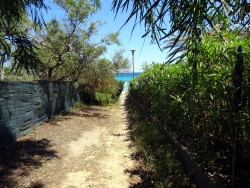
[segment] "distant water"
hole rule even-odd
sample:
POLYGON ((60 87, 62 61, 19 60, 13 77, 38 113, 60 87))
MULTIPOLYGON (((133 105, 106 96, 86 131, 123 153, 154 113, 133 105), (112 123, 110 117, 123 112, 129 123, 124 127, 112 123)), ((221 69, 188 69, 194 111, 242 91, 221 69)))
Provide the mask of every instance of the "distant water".
MULTIPOLYGON (((117 80, 124 81, 124 82, 129 81, 131 81, 133 78, 133 73, 121 73, 115 76, 117 80)), ((135 72, 134 75, 135 77, 141 74, 141 72, 135 72)))
MULTIPOLYGON (((133 78, 133 73, 121 73, 115 76, 117 80, 126 82, 124 84, 123 92, 128 92, 129 84, 129 80, 130 82, 133 78)), ((134 78, 135 77, 141 74, 141 72, 135 72, 134 74, 134 78)))

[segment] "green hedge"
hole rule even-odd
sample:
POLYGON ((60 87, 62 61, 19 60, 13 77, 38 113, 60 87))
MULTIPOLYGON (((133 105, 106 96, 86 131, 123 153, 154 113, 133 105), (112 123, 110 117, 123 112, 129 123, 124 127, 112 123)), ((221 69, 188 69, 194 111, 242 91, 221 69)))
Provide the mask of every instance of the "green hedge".
MULTIPOLYGON (((232 131, 230 125, 234 116, 231 109, 234 92, 232 81, 232 76, 233 64, 217 62, 213 64, 200 63, 198 66, 198 77, 194 79, 192 66, 188 63, 182 63, 164 66, 156 64, 145 70, 143 74, 137 77, 130 87, 130 94, 141 103, 158 126, 155 128, 163 132, 167 130, 174 134, 189 150, 192 157, 199 162, 203 170, 211 174, 214 181, 220 182, 228 187, 231 182, 232 156, 232 131)), ((240 170, 240 177, 241 187, 246 187, 249 185, 250 173, 249 167, 250 149, 250 108, 249 91, 250 85, 249 62, 246 57, 244 60, 245 64, 243 87, 243 101, 242 108, 236 120, 239 124, 240 160, 237 165, 240 170)))

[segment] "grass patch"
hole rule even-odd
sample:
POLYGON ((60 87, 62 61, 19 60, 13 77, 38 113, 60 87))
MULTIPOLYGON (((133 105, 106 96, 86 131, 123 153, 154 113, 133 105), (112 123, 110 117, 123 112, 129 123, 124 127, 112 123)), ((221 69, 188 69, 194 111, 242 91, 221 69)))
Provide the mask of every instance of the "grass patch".
POLYGON ((86 109, 86 104, 83 103, 79 101, 76 101, 73 106, 71 110, 74 111, 80 111, 84 109, 85 107, 86 109))
POLYGON ((56 115, 56 116, 51 117, 51 120, 50 118, 49 123, 56 126, 56 124, 57 126, 60 120, 60 117, 56 115))
POLYGON ((162 188, 171 187, 196 187, 190 179, 189 175, 185 172, 179 159, 176 151, 170 143, 163 134, 159 130, 159 124, 153 123, 147 120, 147 116, 141 112, 131 100, 128 99, 128 103, 127 108, 131 131, 131 136, 137 148, 141 154, 140 156, 144 166, 147 172, 150 176, 152 187, 162 188))

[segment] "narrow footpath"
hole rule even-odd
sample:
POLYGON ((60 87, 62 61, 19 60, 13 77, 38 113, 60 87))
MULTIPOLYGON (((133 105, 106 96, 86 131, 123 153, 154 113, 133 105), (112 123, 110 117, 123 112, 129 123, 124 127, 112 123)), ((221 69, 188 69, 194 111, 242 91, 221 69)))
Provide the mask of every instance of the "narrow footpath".
POLYGON ((1 160, 0 173, 1 178, 0 183, 0 187, 19 187, 40 188, 44 187, 53 188, 84 188, 88 187, 103 188, 121 188, 132 187, 140 182, 140 178, 130 173, 135 167, 135 162, 131 157, 134 151, 133 146, 129 138, 128 131, 128 125, 126 117, 126 112, 124 104, 127 93, 122 93, 119 102, 113 106, 105 107, 90 106, 78 111, 74 111, 64 116, 60 116, 49 122, 37 127, 30 133, 21 139, 15 144, 6 150, 1 151, 0 162, 1 160))

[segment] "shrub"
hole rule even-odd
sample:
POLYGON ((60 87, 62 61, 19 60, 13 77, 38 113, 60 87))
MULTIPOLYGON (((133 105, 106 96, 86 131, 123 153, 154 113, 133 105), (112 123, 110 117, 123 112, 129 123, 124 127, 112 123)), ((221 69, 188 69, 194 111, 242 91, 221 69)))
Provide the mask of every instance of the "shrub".
POLYGON ((113 70, 108 66, 111 66, 110 63, 104 60, 103 61, 99 61, 88 65, 85 70, 86 74, 84 74, 81 78, 78 85, 78 88, 80 92, 80 96, 82 101, 89 104, 95 104, 106 105, 111 103, 116 102, 117 99, 121 92, 123 87, 123 83, 116 80, 114 74, 111 70, 113 70))
POLYGON ((240 161, 237 168, 240 170, 241 181, 250 182, 249 178, 244 178, 245 174, 250 174, 250 171, 244 167, 249 165, 250 154, 249 150, 250 144, 249 140, 250 136, 250 107, 249 93, 250 79, 249 64, 250 44, 249 38, 244 39, 230 35, 225 35, 226 41, 218 41, 218 39, 209 36, 201 41, 200 53, 198 57, 199 62, 196 70, 193 69, 192 57, 188 57, 182 62, 178 64, 164 66, 157 64, 153 65, 147 69, 131 83, 130 94, 139 101, 158 124, 158 130, 162 131, 169 130, 181 141, 188 147, 191 154, 201 165, 204 170, 213 175, 213 180, 217 182, 222 182, 224 185, 229 186, 231 179, 233 140, 239 139, 240 147, 241 148, 239 156, 240 161), (244 79, 243 78, 241 111, 236 116, 232 110, 234 96, 236 92, 232 80, 233 68, 236 61, 237 49, 238 46, 242 46, 244 50, 242 54, 245 68, 243 73, 244 79), (235 138, 234 133, 233 122, 237 122, 238 126, 235 128, 240 138, 235 138), (197 73, 198 77, 193 77, 193 71, 197 73))

